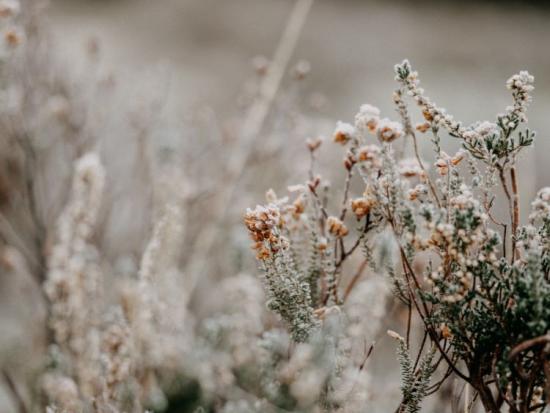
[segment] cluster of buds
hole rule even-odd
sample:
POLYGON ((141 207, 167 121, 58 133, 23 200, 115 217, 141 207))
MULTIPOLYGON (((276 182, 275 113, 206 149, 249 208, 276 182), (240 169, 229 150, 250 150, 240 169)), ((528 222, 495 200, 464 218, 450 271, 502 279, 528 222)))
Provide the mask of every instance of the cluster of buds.
POLYGON ((364 216, 368 215, 372 208, 375 204, 375 201, 372 197, 362 197, 351 200, 351 208, 358 220, 362 219, 364 216))
POLYGON ((357 163, 357 159, 353 152, 352 151, 348 151, 345 158, 344 159, 344 165, 345 167, 348 171, 352 169, 355 164, 357 163))
POLYGON ((401 123, 384 118, 380 120, 377 126, 376 133, 379 140, 383 142, 392 142, 397 139, 403 135, 403 127, 401 123))
POLYGON ((444 152, 441 152, 441 156, 435 163, 438 173, 442 176, 447 175, 451 166, 457 166, 466 156, 466 152, 460 149, 454 156, 450 156, 444 152))
POLYGON ((263 260, 270 257, 280 249, 283 241, 278 231, 282 225, 282 221, 279 208, 273 205, 265 206, 258 205, 254 210, 248 208, 244 218, 244 222, 254 243, 252 248, 257 250, 257 258, 263 260))
POLYGON ((431 231, 431 237, 429 241, 430 245, 438 246, 442 247, 446 245, 450 245, 452 243, 455 232, 455 228, 453 224, 447 223, 440 223, 436 224, 433 222, 429 222, 428 226, 431 231))
POLYGON ((376 135, 381 142, 391 142, 402 136, 404 132, 403 124, 385 118, 381 119, 379 109, 369 104, 363 104, 359 110, 355 117, 355 126, 348 123, 338 122, 335 130, 333 136, 334 141, 343 145, 347 144, 350 140, 357 136, 364 136, 365 132, 369 132, 376 135))
POLYGON ((418 184, 407 192, 408 198, 410 201, 414 201, 418 199, 421 195, 426 195, 428 192, 427 186, 423 184, 418 184))
MULTIPOLYGON (((469 188, 465 185, 460 185, 460 194, 450 198, 449 201, 449 205, 454 209, 463 210, 470 209, 474 209, 479 206, 479 202, 473 195, 469 188)), ((481 217, 484 221, 486 217, 483 215, 481 217)))
POLYGON ((334 216, 331 216, 327 218, 326 223, 330 234, 338 238, 345 237, 349 232, 349 231, 342 221, 338 218, 334 216))
POLYGON ((373 207, 375 207, 377 203, 376 197, 374 193, 374 189, 369 185, 365 190, 362 197, 351 200, 351 208, 358 220, 369 214, 373 207))
POLYGON ((358 112, 355 117, 355 126, 358 130, 363 131, 368 131, 372 133, 376 131, 378 123, 380 119, 380 110, 376 107, 369 104, 363 104, 360 108, 358 112))
POLYGON ((319 137, 315 138, 310 138, 306 140, 306 144, 309 150, 312 152, 316 151, 321 145, 323 140, 319 137))
POLYGON ((357 154, 357 158, 361 165, 366 170, 376 171, 380 169, 382 165, 382 162, 380 157, 381 151, 380 146, 372 144, 370 145, 366 145, 359 148, 357 154))
MULTIPOLYGON (((514 100, 514 106, 508 110, 508 117, 511 118, 516 118, 520 121, 524 122, 527 121, 526 112, 527 107, 531 100, 530 92, 532 92, 534 88, 533 84, 535 78, 526 71, 521 71, 521 72, 512 76, 506 83, 507 88, 512 91, 514 100)), ((516 126, 508 124, 505 126, 512 127, 516 126)), ((509 122, 513 122, 510 118, 509 122)))
POLYGON ((470 141, 482 141, 492 136, 498 135, 500 134, 500 130, 497 124, 492 122, 487 121, 483 121, 475 124, 471 126, 466 130, 464 131, 462 136, 465 140, 470 141))
POLYGON ((348 143, 355 135, 355 128, 351 124, 339 121, 338 120, 335 130, 333 134, 333 138, 334 142, 344 145, 348 143))
MULTIPOLYGON (((442 301, 449 303, 454 303, 463 299, 473 286, 474 277, 472 272, 460 270, 455 272, 452 278, 446 276, 443 266, 440 265, 437 270, 432 272, 427 276, 426 281, 428 285, 432 286, 435 293, 440 293, 442 301), (442 286, 444 286, 444 291, 440 291, 442 286)), ((452 334, 446 325, 442 325, 441 332, 445 339, 451 338, 452 334)))

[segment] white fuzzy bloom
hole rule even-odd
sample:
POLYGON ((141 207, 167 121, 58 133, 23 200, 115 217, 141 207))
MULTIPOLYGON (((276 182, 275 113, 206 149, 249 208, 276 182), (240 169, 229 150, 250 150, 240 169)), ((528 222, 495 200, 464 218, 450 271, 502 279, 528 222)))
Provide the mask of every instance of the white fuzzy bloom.
POLYGON ((506 81, 506 85, 508 89, 512 90, 516 89, 517 90, 522 90, 528 92, 532 91, 534 88, 533 84, 534 80, 534 76, 530 75, 528 71, 520 71, 519 73, 514 75, 506 81))
POLYGON ((402 136, 403 132, 403 127, 401 123, 384 118, 379 121, 377 125, 376 132, 377 136, 381 141, 386 142, 391 142, 402 136))
POLYGON ((375 131, 378 122, 380 117, 380 110, 376 107, 369 104, 362 104, 358 112, 355 116, 355 127, 359 130, 363 132, 367 130, 371 132, 375 131))
POLYGON ((333 139, 335 143, 345 144, 353 138, 356 132, 354 126, 348 123, 338 121, 335 129, 333 133, 333 139))
POLYGON ((500 134, 500 130, 497 124, 493 122, 486 121, 482 121, 471 126, 463 131, 462 136, 465 140, 471 141, 484 140, 492 136, 497 136, 500 134))

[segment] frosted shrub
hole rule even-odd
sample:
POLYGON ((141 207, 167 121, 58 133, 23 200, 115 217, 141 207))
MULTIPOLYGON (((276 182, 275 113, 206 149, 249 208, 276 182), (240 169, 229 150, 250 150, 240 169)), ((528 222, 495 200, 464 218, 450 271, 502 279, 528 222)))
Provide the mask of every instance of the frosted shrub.
MULTIPOLYGON (((327 322, 327 313, 341 312, 354 319, 354 306, 348 306, 349 293, 375 280, 358 281, 367 265, 379 274, 386 273, 396 297, 406 305, 409 314, 403 335, 389 332, 398 342, 403 397, 399 411, 417 412, 424 397, 437 391, 450 375, 469 384, 487 412, 499 412, 505 406, 512 412, 542 411, 549 400, 550 362, 550 199, 548 187, 538 192, 528 223, 520 223, 517 159, 523 149, 533 144, 535 133, 526 128, 526 111, 531 99, 534 78, 525 71, 513 76, 505 84, 512 93, 513 104, 493 122, 483 121, 466 127, 427 97, 408 61, 395 66, 398 88, 393 95, 399 121, 382 118, 379 110, 371 105, 362 105, 353 124, 338 122, 333 141, 345 147, 345 180, 341 185, 341 199, 333 200, 334 194, 315 170, 315 160, 320 147, 320 141, 308 141, 311 160, 309 179, 303 184, 292 187, 293 197, 280 199, 270 196, 267 204, 246 212, 245 223, 256 249, 268 300, 268 307, 280 315, 296 342, 313 342, 327 322), (435 157, 430 161, 420 159, 416 133, 431 135, 435 157), (461 141, 462 149, 450 155, 441 150, 441 139, 448 137, 461 141), (412 345, 413 315, 419 318, 423 332, 420 346, 412 345), (409 97, 419 107, 423 120, 413 127, 407 101, 409 97), (363 261, 355 272, 343 263, 362 253, 363 261), (492 207, 502 194, 508 214, 501 214, 492 207), (356 185, 363 185, 363 194, 354 195, 356 185)), ((363 314, 371 324, 382 316, 383 303, 373 300, 363 314)), ((369 331, 361 322, 352 327, 353 332, 369 331)), ((332 373, 343 381, 346 370, 336 370, 332 373)))
POLYGON ((540 189, 522 223, 516 157, 534 141, 534 133, 526 128, 533 78, 525 71, 507 81, 514 103, 494 120, 463 125, 427 97, 408 61, 396 66, 395 117, 384 114, 373 105, 363 104, 354 118, 335 125, 301 114, 296 85, 306 77, 310 66, 302 61, 293 71, 294 83, 279 91, 298 32, 312 1, 299 0, 275 59, 254 58, 256 73, 239 100, 238 114, 221 123, 211 110, 202 110, 185 123, 167 121, 159 86, 145 93, 143 108, 127 106, 132 100, 100 66, 100 45, 91 42, 83 75, 61 71, 39 23, 39 1, 0 0, 1 61, 0 116, 0 264, 2 287, 13 282, 17 291, 35 290, 23 309, 45 308, 47 314, 32 325, 32 352, 39 362, 30 363, 30 351, 3 352, 0 372, 11 402, 22 412, 92 413, 195 412, 306 413, 383 411, 379 404, 395 404, 396 412, 418 412, 429 404, 425 397, 436 393, 449 405, 445 383, 454 378, 466 388, 460 406, 467 412, 476 404, 489 412, 543 411, 549 400, 549 286, 550 188, 540 189), (308 139, 302 156, 288 138, 314 136, 323 130, 334 130, 332 152, 343 151, 343 162, 334 168, 344 177, 338 186, 319 175, 320 157, 327 145, 319 138, 308 139), (242 210, 272 182, 285 182, 293 172, 304 174, 303 182, 289 187, 287 197, 268 189, 265 202, 244 212, 245 229, 240 222, 242 210), (375 360, 389 343, 396 344, 395 364, 388 368, 375 360), (429 136, 435 154, 429 159, 421 159, 416 136, 429 136), (247 232, 261 272, 258 278, 249 269, 247 232), (450 137, 461 143, 461 150, 446 154, 441 148, 450 137), (401 400, 392 400, 400 386, 391 382, 394 367, 401 379, 401 400), (418 106, 421 121, 413 124, 408 101, 418 106), (505 211, 496 210, 501 200, 505 211))

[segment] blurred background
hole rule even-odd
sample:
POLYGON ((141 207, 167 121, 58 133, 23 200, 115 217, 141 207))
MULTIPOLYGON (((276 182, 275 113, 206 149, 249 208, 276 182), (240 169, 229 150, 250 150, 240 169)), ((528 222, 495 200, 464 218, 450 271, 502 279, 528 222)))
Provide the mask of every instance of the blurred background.
MULTIPOLYGON (((316 0, 294 55, 295 59, 305 59, 311 63, 312 71, 307 86, 310 92, 322 93, 328 100, 327 114, 336 119, 349 120, 362 102, 373 102, 384 111, 393 111, 391 97, 394 88, 393 65, 407 57, 420 73, 429 96, 464 123, 494 118, 495 107, 504 109, 511 101, 503 84, 510 75, 520 70, 529 70, 536 78, 535 100, 530 110, 530 126, 539 132, 538 150, 527 155, 533 157, 523 165, 542 165, 550 144, 543 131, 547 129, 550 106, 550 10, 546 1, 416 1, 316 0)), ((57 41, 68 56, 79 55, 86 40, 92 36, 100 39, 106 61, 124 76, 136 77, 162 62, 172 67, 172 95, 182 108, 206 103, 221 111, 232 109, 237 94, 250 74, 250 59, 257 55, 271 56, 294 2, 286 0, 53 0, 49 13, 57 41)), ((543 171, 530 171, 528 184, 538 188, 548 181, 543 171)))

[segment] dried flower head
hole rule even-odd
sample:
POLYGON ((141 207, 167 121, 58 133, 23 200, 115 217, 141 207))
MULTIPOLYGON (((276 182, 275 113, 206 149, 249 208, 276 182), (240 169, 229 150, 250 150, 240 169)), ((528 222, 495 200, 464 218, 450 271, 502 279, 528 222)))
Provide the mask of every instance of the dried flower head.
POLYGON ((342 221, 338 218, 334 216, 329 216, 326 221, 327 226, 330 234, 334 236, 339 238, 341 237, 345 237, 348 233, 349 232, 347 228, 342 221))
POLYGON ((358 160, 361 162, 370 162, 373 164, 379 164, 379 157, 381 151, 379 145, 370 144, 372 145, 366 145, 359 148, 358 153, 358 160))
POLYGON ((355 117, 355 127, 359 130, 364 131, 375 132, 380 118, 380 110, 376 107, 369 104, 362 104, 358 112, 355 117))
POLYGON ((249 232, 251 239, 254 241, 253 248, 257 250, 259 259, 266 259, 273 253, 278 251, 281 247, 284 241, 279 234, 279 229, 282 225, 280 209, 276 206, 272 204, 266 206, 259 205, 253 210, 248 208, 244 218, 244 222, 249 232))
POLYGON ((355 134, 355 128, 351 124, 338 121, 337 125, 333 134, 333 138, 334 142, 344 145, 352 139, 355 134))
POLYGON ((430 123, 428 122, 424 122, 422 123, 418 123, 415 127, 416 130, 422 133, 425 133, 430 127, 430 123))
POLYGON ((306 144, 309 150, 312 152, 316 151, 321 145, 323 141, 323 139, 319 137, 315 138, 310 138, 306 140, 306 144))
POLYGON ((375 204, 375 199, 371 197, 362 197, 351 200, 351 207, 354 214, 356 215, 357 219, 360 219, 367 215, 375 204))
POLYGON ((403 128, 400 122, 396 122, 385 118, 381 119, 377 125, 376 133, 378 138, 383 142, 391 142, 402 136, 403 132, 403 128))

